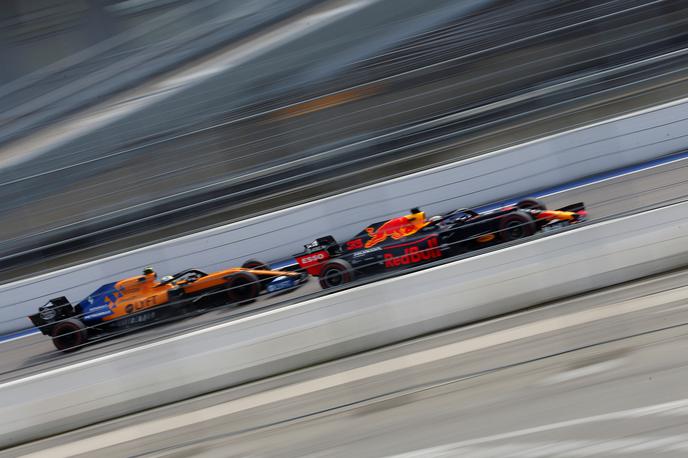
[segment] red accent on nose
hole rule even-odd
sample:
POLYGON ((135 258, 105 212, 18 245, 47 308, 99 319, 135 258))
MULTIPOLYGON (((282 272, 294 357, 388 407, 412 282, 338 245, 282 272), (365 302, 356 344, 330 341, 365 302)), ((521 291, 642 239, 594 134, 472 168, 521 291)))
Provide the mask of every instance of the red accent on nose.
POLYGON ((586 217, 588 216, 588 212, 584 210, 581 210, 576 213, 580 215, 581 216, 586 217))

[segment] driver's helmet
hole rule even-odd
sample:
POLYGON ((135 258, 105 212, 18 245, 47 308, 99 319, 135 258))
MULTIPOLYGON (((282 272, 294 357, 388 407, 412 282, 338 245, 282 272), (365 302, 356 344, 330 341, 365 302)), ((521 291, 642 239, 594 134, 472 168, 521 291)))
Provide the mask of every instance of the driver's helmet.
POLYGON ((435 224, 440 223, 443 219, 443 217, 439 215, 437 215, 432 217, 428 219, 429 224, 435 224))
POLYGON ((162 277, 161 282, 166 283, 167 283, 173 280, 174 277, 171 275, 167 275, 162 277))
POLYGON ((415 207, 410 210, 410 214, 406 217, 412 220, 419 220, 423 221, 425 218, 425 213, 418 208, 416 207, 415 207))
POLYGON ((143 270, 143 275, 148 275, 155 274, 155 272, 153 268, 151 267, 145 267, 143 270))

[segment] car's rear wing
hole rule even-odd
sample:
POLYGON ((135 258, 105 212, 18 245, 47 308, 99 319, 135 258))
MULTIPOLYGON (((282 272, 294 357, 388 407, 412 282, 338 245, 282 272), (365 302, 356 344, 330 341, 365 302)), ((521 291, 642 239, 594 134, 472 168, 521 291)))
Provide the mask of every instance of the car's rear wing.
POLYGON ((39 329, 42 333, 48 335, 49 333, 47 329, 46 328, 47 322, 41 317, 39 313, 34 314, 28 316, 28 317, 34 326, 39 329))
POLYGON ((67 318, 75 314, 74 307, 66 297, 63 296, 51 299, 45 304, 39 307, 38 313, 34 314, 28 316, 33 325, 37 327, 44 335, 50 335, 51 331, 51 324, 62 319, 67 318))

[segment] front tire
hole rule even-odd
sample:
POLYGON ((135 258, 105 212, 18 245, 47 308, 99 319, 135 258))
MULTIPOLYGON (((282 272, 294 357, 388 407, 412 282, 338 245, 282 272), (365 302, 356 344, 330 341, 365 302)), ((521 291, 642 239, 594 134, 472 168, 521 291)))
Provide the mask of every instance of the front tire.
POLYGON ((255 259, 250 259, 246 261, 245 261, 241 267, 244 268, 254 270, 270 270, 269 266, 265 263, 259 260, 255 259))
POLYGON ((323 267, 320 273, 319 279, 320 285, 323 289, 326 289, 342 285, 350 282, 354 280, 355 276, 353 268, 349 262, 341 259, 335 259, 327 262, 323 267))
POLYGON ((526 212, 520 211, 515 211, 504 216, 500 219, 499 226, 499 235, 501 240, 505 242, 516 240, 533 235, 536 231, 536 225, 532 216, 526 212))
MULTIPOLYGON (((254 270, 271 270, 268 264, 256 259, 249 259, 243 263, 242 268, 254 270)), ((274 277, 268 277, 264 278, 260 281, 261 290, 264 290, 274 277)))
POLYGON ((82 321, 73 318, 69 318, 61 321, 53 326, 51 334, 53 343, 57 350, 64 352, 71 352, 76 350, 85 344, 88 339, 88 334, 86 326, 82 321))
POLYGON ((237 303, 241 305, 247 304, 254 301, 261 289, 260 279, 254 273, 243 271, 239 271, 230 276, 226 284, 226 295, 231 303, 237 303))

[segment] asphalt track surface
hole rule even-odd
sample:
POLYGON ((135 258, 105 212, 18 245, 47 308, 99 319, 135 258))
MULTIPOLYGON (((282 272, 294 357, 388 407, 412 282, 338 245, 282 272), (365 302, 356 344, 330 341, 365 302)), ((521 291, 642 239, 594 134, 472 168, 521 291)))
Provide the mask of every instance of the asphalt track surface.
POLYGON ((216 457, 540 457, 645 456, 682 457, 688 453, 688 391, 684 385, 688 371, 688 270, 679 270, 443 333, 433 335, 105 423, 6 451, 3 456, 59 457, 63 456, 216 457))
MULTIPOLYGON (((137 346, 147 342, 241 316, 298 301, 307 295, 320 293, 320 289, 317 280, 313 279, 295 291, 277 296, 263 298, 250 305, 242 307, 223 307, 199 316, 150 327, 90 345, 72 354, 63 354, 56 351, 46 336, 36 334, 0 343, 0 381, 7 380, 137 346)), ((632 174, 624 175, 589 185, 557 192, 543 198, 549 207, 554 208, 581 201, 585 202, 592 220, 608 217, 635 210, 643 210, 681 200, 688 196, 688 160, 682 160, 632 174)))

